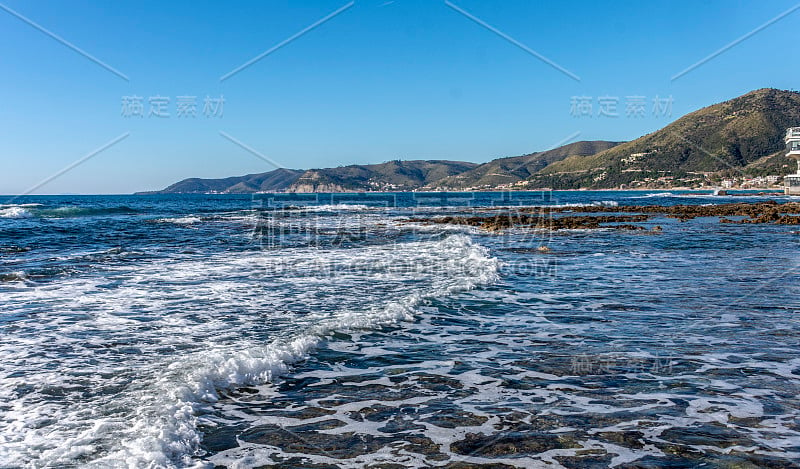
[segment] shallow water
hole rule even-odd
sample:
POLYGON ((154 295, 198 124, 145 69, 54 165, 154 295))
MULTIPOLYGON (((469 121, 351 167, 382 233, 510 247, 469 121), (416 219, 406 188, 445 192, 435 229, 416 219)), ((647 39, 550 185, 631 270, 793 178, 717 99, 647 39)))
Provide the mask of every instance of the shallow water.
POLYGON ((665 229, 657 234, 610 230, 545 233, 515 230, 493 235, 469 228, 413 223, 414 216, 482 211, 498 206, 544 205, 722 203, 733 199, 680 193, 601 192, 543 193, 29 197, 0 202, 0 467, 260 467, 417 467, 504 464, 511 467, 798 467, 800 459, 800 320, 797 315, 800 236, 789 226, 719 224, 714 219, 652 220, 665 229))

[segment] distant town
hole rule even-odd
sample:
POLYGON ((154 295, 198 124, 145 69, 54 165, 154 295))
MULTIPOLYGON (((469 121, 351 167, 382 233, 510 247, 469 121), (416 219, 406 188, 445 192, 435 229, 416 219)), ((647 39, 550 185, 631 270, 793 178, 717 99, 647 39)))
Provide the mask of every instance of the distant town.
MULTIPOLYGON (((770 175, 754 177, 739 177, 721 178, 711 173, 694 173, 686 177, 663 176, 657 177, 646 177, 640 180, 634 180, 628 184, 620 184, 619 190, 652 189, 712 189, 717 188, 746 190, 751 189, 766 189, 783 190, 783 175, 770 175)), ((538 187, 534 187, 533 181, 524 180, 508 184, 501 184, 493 186, 487 185, 465 188, 465 190, 472 191, 491 190, 495 189, 504 190, 526 190, 545 189, 538 187)), ((595 181, 602 181, 604 174, 596 176, 595 181)), ((398 190, 396 189, 386 188, 381 190, 398 190)))

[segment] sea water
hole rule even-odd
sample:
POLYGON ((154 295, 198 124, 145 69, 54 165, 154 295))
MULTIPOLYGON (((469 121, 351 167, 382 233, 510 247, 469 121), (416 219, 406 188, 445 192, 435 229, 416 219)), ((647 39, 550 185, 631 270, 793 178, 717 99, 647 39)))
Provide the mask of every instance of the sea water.
POLYGON ((0 198, 0 467, 353 467, 591 467, 798 466, 800 459, 800 286, 798 282, 800 235, 792 226, 719 224, 716 219, 653 219, 643 226, 662 225, 660 233, 608 229, 547 232, 518 229, 493 234, 469 227, 425 224, 418 219, 451 214, 488 215, 525 206, 555 205, 578 211, 583 205, 706 204, 756 199, 657 192, 568 192, 71 196, 0 198))

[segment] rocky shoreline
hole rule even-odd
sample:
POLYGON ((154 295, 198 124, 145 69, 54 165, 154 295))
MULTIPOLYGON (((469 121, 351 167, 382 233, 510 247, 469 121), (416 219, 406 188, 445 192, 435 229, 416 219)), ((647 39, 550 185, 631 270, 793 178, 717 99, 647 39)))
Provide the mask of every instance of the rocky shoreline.
MULTIPOLYGON (((406 222, 434 224, 467 225, 494 232, 510 228, 525 228, 546 230, 579 229, 594 229, 607 228, 638 231, 647 230, 645 226, 633 224, 647 222, 657 216, 677 219, 682 222, 701 217, 717 217, 720 223, 741 224, 757 224, 800 225, 800 203, 793 202, 783 203, 772 201, 751 203, 734 203, 714 205, 675 205, 671 206, 657 205, 558 207, 549 207, 545 206, 496 209, 491 213, 407 219, 406 222)), ((661 231, 661 226, 654 226, 651 231, 661 231)), ((490 208, 483 212, 491 212, 490 208)))

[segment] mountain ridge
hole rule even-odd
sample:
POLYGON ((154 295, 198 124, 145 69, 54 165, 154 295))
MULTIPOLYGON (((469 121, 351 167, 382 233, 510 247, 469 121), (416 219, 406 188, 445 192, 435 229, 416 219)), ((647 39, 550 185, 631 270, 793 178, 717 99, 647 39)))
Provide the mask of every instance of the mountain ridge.
POLYGON ((780 153, 784 146, 783 138, 786 128, 800 124, 800 92, 763 88, 732 99, 705 107, 681 117, 661 129, 620 145, 589 156, 570 157, 555 162, 528 178, 528 185, 550 187, 555 189, 604 188, 633 188, 658 178, 677 181, 684 185, 702 184, 733 174, 757 173, 759 166, 752 166, 764 157, 772 171, 782 171, 789 164, 780 163, 780 153))
POLYGON ((660 129, 628 142, 617 142, 600 140, 569 143, 553 149, 517 156, 497 158, 482 164, 448 160, 393 160, 382 163, 302 170, 281 168, 270 172, 217 179, 188 178, 153 193, 243 193, 266 192, 322 192, 521 189, 545 188, 554 189, 592 189, 670 187, 706 187, 719 183, 724 177, 786 174, 795 168, 782 154, 785 128, 800 125, 800 92, 762 88, 731 99, 704 107, 679 118, 660 129))
POLYGON ((466 172, 440 180, 426 188, 431 189, 442 189, 473 188, 482 186, 489 187, 513 183, 525 179, 553 163, 568 157, 578 155, 591 155, 620 144, 623 142, 600 141, 580 141, 569 143, 552 149, 519 156, 494 159, 466 172))

